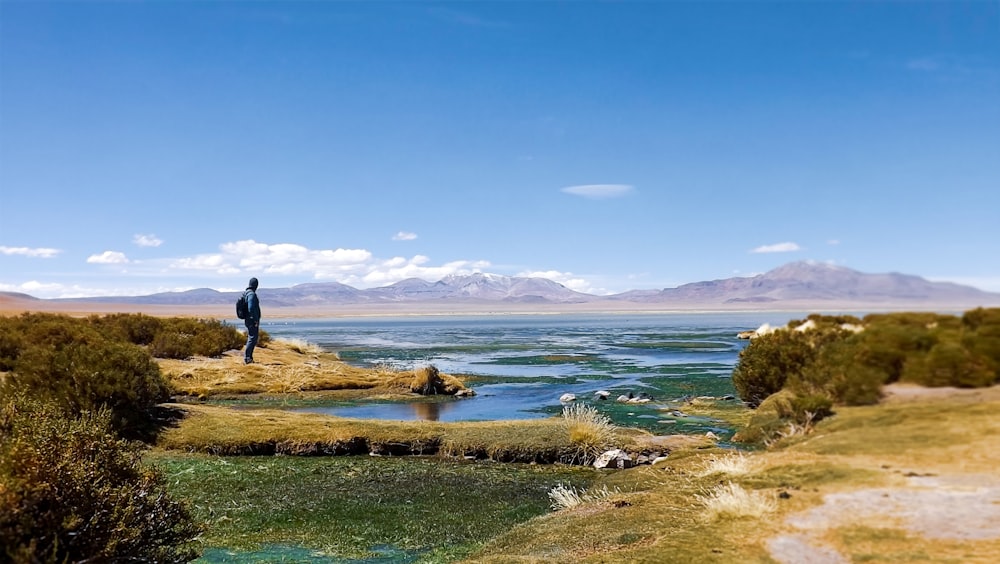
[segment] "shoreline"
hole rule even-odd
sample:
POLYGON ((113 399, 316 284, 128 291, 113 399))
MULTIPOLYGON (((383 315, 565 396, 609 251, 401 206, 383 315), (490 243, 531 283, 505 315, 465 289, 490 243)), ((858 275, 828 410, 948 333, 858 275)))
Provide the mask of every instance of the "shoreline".
MULTIPOLYGON (((999 304, 932 303, 910 302, 826 302, 814 300, 792 301, 768 306, 700 303, 680 304, 647 304, 608 302, 568 304, 464 303, 410 303, 323 305, 315 306, 267 307, 266 296, 262 296, 264 319, 306 319, 428 317, 480 317, 570 315, 680 315, 723 314, 778 314, 801 313, 852 314, 911 311, 928 311, 954 314, 981 307, 995 307, 999 304)), ((0 317, 29 313, 49 313, 82 316, 122 313, 139 313, 159 317, 193 317, 232 320, 237 319, 232 305, 175 305, 88 301, 84 302, 60 301, 0 295, 0 317)))

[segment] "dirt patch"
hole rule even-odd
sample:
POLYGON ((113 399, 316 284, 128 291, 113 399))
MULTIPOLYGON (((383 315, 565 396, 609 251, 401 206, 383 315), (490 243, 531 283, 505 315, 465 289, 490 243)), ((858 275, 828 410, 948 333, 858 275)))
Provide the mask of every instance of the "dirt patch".
POLYGON ((974 388, 970 389, 951 387, 924 387, 919 385, 894 383, 883 387, 882 403, 900 403, 938 399, 963 399, 972 401, 987 400, 1000 400, 1000 386, 994 386, 987 388, 974 388))
POLYGON ((895 527, 926 538, 961 540, 1000 539, 1000 477, 981 474, 956 474, 939 476, 908 476, 906 486, 864 489, 825 495, 823 505, 787 517, 786 524, 796 531, 773 538, 768 542, 769 552, 775 560, 788 564, 849 562, 848 558, 820 542, 820 538, 830 529, 855 525, 869 525, 875 527, 895 527))

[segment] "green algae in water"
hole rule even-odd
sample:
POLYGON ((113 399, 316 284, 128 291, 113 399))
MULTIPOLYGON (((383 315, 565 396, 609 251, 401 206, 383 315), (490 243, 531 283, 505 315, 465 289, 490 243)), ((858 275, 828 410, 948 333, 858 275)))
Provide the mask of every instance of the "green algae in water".
POLYGON ((517 366, 522 365, 526 366, 543 365, 573 364, 580 363, 592 363, 600 360, 600 356, 589 354, 548 354, 542 355, 504 357, 486 361, 477 362, 474 364, 483 365, 513 365, 517 366))
POLYGON ((467 554, 489 539, 530 518, 549 512, 548 492, 559 483, 585 488, 600 474, 594 469, 559 465, 535 465, 456 461, 417 457, 224 457, 156 452, 146 458, 165 473, 170 494, 189 503, 198 520, 208 525, 202 537, 203 548, 218 556, 258 551, 270 546, 331 558, 370 558, 370 547, 387 546, 411 555, 427 551, 439 556, 467 554))

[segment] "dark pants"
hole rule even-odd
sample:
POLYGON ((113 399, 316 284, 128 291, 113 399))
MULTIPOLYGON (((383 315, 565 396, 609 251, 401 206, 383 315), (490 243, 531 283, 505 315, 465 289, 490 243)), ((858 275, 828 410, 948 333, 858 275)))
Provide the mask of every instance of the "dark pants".
POLYGON ((247 333, 247 338, 245 352, 245 362, 253 362, 253 353, 258 340, 259 330, 259 326, 257 322, 252 323, 248 322, 246 323, 247 333))

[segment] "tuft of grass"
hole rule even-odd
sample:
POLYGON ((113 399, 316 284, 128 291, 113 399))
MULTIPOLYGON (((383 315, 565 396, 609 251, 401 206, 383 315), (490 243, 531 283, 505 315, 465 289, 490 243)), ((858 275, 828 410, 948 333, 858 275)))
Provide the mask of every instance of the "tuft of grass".
POLYGON ((763 492, 745 489, 739 485, 729 481, 727 484, 719 485, 704 494, 696 494, 696 498, 706 509, 705 518, 709 520, 714 520, 725 517, 749 517, 760 518, 777 510, 777 505, 773 497, 763 492))
POLYGON ((282 343, 288 347, 291 350, 299 354, 310 354, 315 355, 323 353, 325 351, 320 346, 300 338, 280 338, 273 341, 282 343))
POLYGON ((708 476, 714 474, 724 474, 730 476, 740 476, 748 474, 756 470, 759 466, 759 460, 740 452, 737 452, 710 458, 705 462, 703 469, 696 474, 700 477, 708 476))
POLYGON ((576 448, 576 457, 582 462, 588 462, 615 445, 618 440, 617 428, 608 417, 597 411, 594 407, 583 404, 570 404, 563 408, 562 416, 567 430, 570 443, 576 448))
POLYGON ((551 501, 551 508, 555 511, 572 508, 588 502, 605 500, 621 492, 617 489, 609 489, 606 485, 588 490, 584 488, 578 489, 573 486, 568 486, 560 483, 549 491, 548 496, 551 501))

